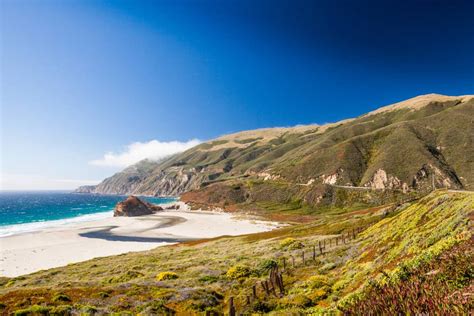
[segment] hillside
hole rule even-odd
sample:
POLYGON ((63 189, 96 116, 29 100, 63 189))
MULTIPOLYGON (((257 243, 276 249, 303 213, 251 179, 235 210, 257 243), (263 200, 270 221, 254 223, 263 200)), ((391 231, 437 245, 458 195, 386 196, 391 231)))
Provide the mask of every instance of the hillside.
POLYGON ((474 194, 441 190, 411 203, 356 210, 321 210, 310 223, 295 225, 264 233, 189 242, 177 245, 157 248, 150 251, 96 259, 2 281, 0 291, 0 305, 4 314, 27 315, 113 314, 118 315, 138 314, 145 315, 197 315, 206 312, 216 315, 228 312, 231 296, 235 310, 242 314, 265 313, 277 315, 320 314, 324 312, 349 314, 467 314, 473 310, 472 291, 474 287, 472 263, 474 258, 472 227, 474 204, 474 194), (281 286, 271 289, 276 279, 281 286))
MULTIPOLYGON (((301 187, 298 194, 302 200, 314 206, 328 200, 337 188, 356 187, 405 193, 430 191, 434 188, 474 189, 474 96, 453 97, 434 94, 417 97, 381 108, 357 118, 320 126, 312 125, 287 128, 271 128, 246 131, 217 138, 159 162, 143 161, 116 174, 96 186, 79 188, 78 192, 164 196, 177 195, 192 191, 203 192, 200 197, 207 196, 206 188, 213 185, 212 191, 224 191, 239 185, 247 188, 238 199, 240 203, 252 198, 262 199, 261 195, 248 185, 249 181, 258 183, 262 181, 273 182, 280 186, 284 185, 301 187)), ((214 197, 221 204, 229 203, 225 197, 214 197)), ((284 196, 292 196, 292 192, 287 192, 284 196)))

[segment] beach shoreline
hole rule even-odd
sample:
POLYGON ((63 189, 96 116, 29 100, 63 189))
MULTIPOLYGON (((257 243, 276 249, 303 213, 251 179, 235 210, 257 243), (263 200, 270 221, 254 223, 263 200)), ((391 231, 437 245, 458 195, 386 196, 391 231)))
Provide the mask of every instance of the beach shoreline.
POLYGON ((266 231, 276 228, 279 224, 259 220, 249 217, 236 216, 228 213, 204 211, 190 211, 183 202, 178 210, 165 210, 152 215, 136 217, 109 217, 95 220, 71 223, 50 227, 45 227, 37 231, 25 232, 0 238, 0 277, 14 277, 46 269, 58 267, 95 258, 132 252, 149 250, 157 247, 184 241, 216 237, 224 235, 239 235, 266 231))

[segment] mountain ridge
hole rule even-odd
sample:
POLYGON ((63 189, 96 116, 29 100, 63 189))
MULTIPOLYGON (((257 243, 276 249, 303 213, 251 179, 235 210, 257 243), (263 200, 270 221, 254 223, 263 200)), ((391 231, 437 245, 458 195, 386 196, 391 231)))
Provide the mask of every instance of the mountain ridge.
POLYGON ((249 130, 222 136, 157 162, 142 161, 106 179, 95 187, 78 188, 77 192, 166 196, 177 196, 186 192, 204 190, 209 186, 241 184, 249 180, 276 181, 313 186, 344 186, 365 187, 376 190, 428 191, 434 188, 446 187, 455 189, 474 188, 474 160, 474 134, 474 95, 452 96, 429 94, 419 96, 380 108, 358 117, 324 125, 306 125, 249 130))

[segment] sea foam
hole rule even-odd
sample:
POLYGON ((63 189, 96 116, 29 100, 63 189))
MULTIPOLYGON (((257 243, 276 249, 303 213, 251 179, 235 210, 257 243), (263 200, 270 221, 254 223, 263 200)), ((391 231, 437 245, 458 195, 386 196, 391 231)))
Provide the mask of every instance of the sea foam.
POLYGON ((85 222, 99 220, 112 217, 113 215, 113 211, 108 211, 96 213, 83 215, 70 218, 56 220, 42 221, 10 225, 0 226, 0 238, 19 234, 31 232, 40 231, 47 228, 51 228, 60 227, 67 224, 72 224, 81 222, 85 222))

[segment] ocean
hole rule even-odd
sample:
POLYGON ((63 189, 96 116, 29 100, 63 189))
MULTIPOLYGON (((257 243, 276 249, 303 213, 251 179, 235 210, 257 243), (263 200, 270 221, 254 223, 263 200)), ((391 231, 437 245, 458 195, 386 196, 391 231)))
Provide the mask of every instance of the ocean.
MULTIPOLYGON (((4 191, 0 193, 0 237, 2 237, 24 232, 32 231, 47 227, 58 226, 62 224, 95 220, 111 217, 113 214, 113 209, 117 202, 124 200, 127 196, 82 194, 58 191, 30 192, 6 192, 4 191)), ((142 197, 146 201, 157 204, 167 203, 175 201, 175 198, 142 197)))

